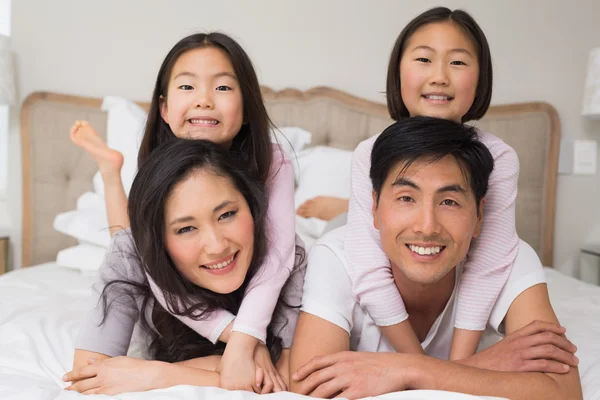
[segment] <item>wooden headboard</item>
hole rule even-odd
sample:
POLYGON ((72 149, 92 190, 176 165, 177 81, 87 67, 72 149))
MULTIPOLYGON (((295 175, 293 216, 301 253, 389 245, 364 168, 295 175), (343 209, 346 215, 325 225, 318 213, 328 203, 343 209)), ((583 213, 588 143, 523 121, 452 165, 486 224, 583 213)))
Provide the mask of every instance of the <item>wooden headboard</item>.
MULTIPOLYGON (((85 153, 70 142, 68 132, 74 120, 82 119, 89 120, 100 133, 106 134, 106 113, 100 109, 102 99, 38 92, 30 95, 23 104, 21 116, 22 167, 23 175, 23 216, 22 265, 26 266, 54 260, 59 250, 74 245, 75 240, 55 231, 52 226, 56 214, 74 209, 78 196, 92 189, 92 179, 96 169, 95 164, 85 153)), ((552 267, 557 169, 560 133, 560 124, 556 110, 547 103, 527 103, 496 106, 491 106, 485 118, 475 124, 483 130, 492 132, 514 148, 519 156, 521 166, 516 210, 518 235, 536 250, 544 265, 552 267)), ((361 141, 380 132, 391 123, 385 105, 356 97, 332 88, 319 87, 304 91, 289 89, 274 91, 265 87, 263 92, 269 116, 277 126, 298 126, 313 133, 313 145, 324 145, 352 150, 361 141)))

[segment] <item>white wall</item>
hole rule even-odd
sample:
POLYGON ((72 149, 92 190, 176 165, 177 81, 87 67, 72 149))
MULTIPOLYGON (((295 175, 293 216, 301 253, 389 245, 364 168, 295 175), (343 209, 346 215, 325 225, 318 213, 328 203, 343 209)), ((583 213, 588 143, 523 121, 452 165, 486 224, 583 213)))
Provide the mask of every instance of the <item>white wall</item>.
MULTIPOLYGON (((7 105, 0 105, 0 202, 5 203, 8 177, 8 132, 9 126, 8 122, 9 118, 9 109, 7 105)), ((11 0, 0 0, 0 35, 10 36, 11 10, 11 0)), ((1 207, 0 214, 0 227, 8 224, 8 217, 6 216, 5 207, 1 207)))
MULTIPOLYGON (((374 100, 383 101, 387 60, 394 40, 402 28, 411 18, 428 8, 439 5, 466 9, 476 18, 488 36, 495 65, 494 104, 543 100, 555 105, 561 118, 563 137, 600 139, 600 124, 581 120, 580 113, 588 50, 600 44, 600 0, 507 0, 495 2, 475 0, 449 1, 413 0, 409 1, 389 0, 256 0, 252 1, 148 0, 144 1, 18 0, 13 3, 12 36, 18 64, 18 88, 22 99, 33 91, 44 90, 91 96, 119 95, 138 100, 148 100, 160 62, 172 45, 183 36, 198 30, 223 30, 238 39, 253 59, 262 83, 277 89, 291 86, 303 89, 318 85, 329 85, 374 100)), ((600 175, 590 176, 560 176, 555 247, 555 265, 568 273, 572 272, 579 256, 578 247, 591 238, 600 239, 600 175)), ((18 132, 15 127, 11 134, 10 185, 11 193, 20 193, 20 163, 18 149, 18 132)), ((20 216, 20 199, 16 194, 11 200, 11 215, 20 216)), ((16 110, 11 119, 16 122, 16 110)))

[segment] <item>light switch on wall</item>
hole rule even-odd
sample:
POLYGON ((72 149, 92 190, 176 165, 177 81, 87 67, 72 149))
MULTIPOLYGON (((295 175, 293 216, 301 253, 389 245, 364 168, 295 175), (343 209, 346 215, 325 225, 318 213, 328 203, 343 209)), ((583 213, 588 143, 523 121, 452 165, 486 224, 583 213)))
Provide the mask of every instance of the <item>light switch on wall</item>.
POLYGON ((561 139, 558 172, 559 174, 570 175, 593 175, 596 173, 597 165, 597 142, 593 140, 577 140, 561 139))
POLYGON ((573 148, 573 173, 583 175, 593 175, 596 173, 597 163, 597 142, 593 140, 575 140, 573 148))

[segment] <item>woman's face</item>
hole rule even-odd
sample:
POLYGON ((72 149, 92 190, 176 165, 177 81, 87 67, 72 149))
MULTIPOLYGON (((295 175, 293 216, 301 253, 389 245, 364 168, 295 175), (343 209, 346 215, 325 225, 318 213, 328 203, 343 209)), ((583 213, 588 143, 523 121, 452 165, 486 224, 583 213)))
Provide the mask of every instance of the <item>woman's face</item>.
POLYGON ((253 257, 254 235, 254 222, 248 205, 245 199, 228 178, 216 175, 207 169, 194 171, 187 179, 174 186, 165 205, 165 241, 168 253, 181 275, 196 285, 220 294, 228 294, 240 288, 244 281, 253 257))

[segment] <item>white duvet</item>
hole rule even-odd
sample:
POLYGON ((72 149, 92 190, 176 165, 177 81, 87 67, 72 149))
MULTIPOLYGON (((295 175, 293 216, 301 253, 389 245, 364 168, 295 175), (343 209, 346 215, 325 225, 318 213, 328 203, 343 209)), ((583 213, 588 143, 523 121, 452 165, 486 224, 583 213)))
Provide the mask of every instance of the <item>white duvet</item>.
MULTIPOLYGON (((50 263, 16 271, 0 277, 0 399, 83 399, 83 395, 62 390, 65 386, 60 377, 70 369, 73 353, 73 341, 81 317, 92 305, 90 297, 90 286, 94 277, 50 263)), ((600 399, 600 288, 582 283, 549 269, 547 274, 553 304, 561 321, 567 328, 570 339, 579 347, 578 356, 581 361, 580 371, 586 399, 600 399)), ((250 399, 259 396, 248 392, 229 392, 221 389, 186 386, 178 386, 172 388, 141 393, 132 393, 115 396, 120 399, 196 399, 250 399)), ((453 393, 432 391, 411 391, 380 396, 387 399, 475 399, 476 397, 453 393)), ((267 399, 300 399, 306 397, 285 392, 263 396, 267 399)), ((99 396, 93 398, 107 398, 110 396, 99 396)))

